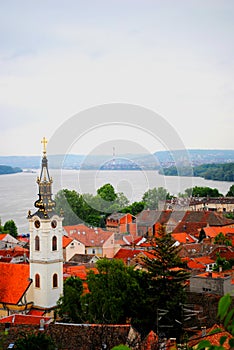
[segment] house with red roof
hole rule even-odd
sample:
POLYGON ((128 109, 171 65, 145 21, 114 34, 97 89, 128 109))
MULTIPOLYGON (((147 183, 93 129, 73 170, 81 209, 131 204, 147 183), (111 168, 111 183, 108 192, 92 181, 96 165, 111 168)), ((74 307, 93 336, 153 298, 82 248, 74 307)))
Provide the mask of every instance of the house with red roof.
POLYGON ((0 249, 8 248, 12 248, 18 245, 19 243, 19 241, 15 238, 9 234, 7 233, 1 233, 0 236, 0 249))
POLYGON ((137 229, 138 235, 143 236, 148 236, 150 237, 155 236, 160 227, 162 226, 166 227, 168 221, 173 211, 169 210, 164 211, 152 210, 148 209, 143 211, 137 215, 137 229))
POLYGON ((71 260, 74 255, 79 254, 85 254, 85 245, 81 242, 74 238, 63 235, 63 242, 62 240, 63 246, 63 254, 64 260, 65 262, 71 260))
POLYGON ((174 228, 173 233, 187 232, 197 238, 199 238, 199 234, 201 229, 210 226, 214 227, 214 226, 218 227, 222 226, 223 227, 225 226, 231 228, 229 227, 234 227, 234 220, 228 219, 222 215, 222 214, 210 211, 188 211, 186 212, 185 212, 182 218, 178 223, 176 227, 174 228))
POLYGON ((186 244, 184 243, 188 244, 192 244, 197 243, 198 240, 194 237, 186 232, 182 232, 178 233, 173 233, 171 234, 172 238, 176 241, 177 245, 186 244))
POLYGON ((12 314, 12 315, 4 317, 0 319, 0 323, 2 323, 12 325, 36 325, 40 326, 41 324, 45 325, 49 325, 52 321, 53 323, 53 318, 49 317, 32 315, 24 314, 12 314), (43 319, 43 323, 42 321, 43 319))
POLYGON ((233 337, 230 333, 225 330, 222 326, 215 324, 210 328, 206 329, 206 327, 202 327, 198 332, 189 339, 188 344, 188 348, 192 349, 196 349, 198 346, 200 342, 205 340, 210 342, 213 346, 215 346, 219 347, 220 345, 220 340, 221 338, 225 339, 225 340, 222 346, 225 349, 229 350, 230 348, 229 342, 233 337))
POLYGON ((77 224, 79 225, 65 226, 64 225, 64 229, 69 238, 74 238, 85 246, 85 254, 94 254, 99 257, 103 257, 112 258, 120 246, 115 244, 115 236, 114 232, 106 231, 100 228, 92 228, 82 224, 77 224))
POLYGON ((208 211, 225 212, 233 212, 234 210, 234 197, 198 197, 200 198, 193 197, 190 202, 189 204, 190 210, 200 211, 204 211, 204 210, 208 211))
POLYGON ((113 232, 118 233, 128 233, 133 234, 135 235, 137 231, 136 221, 136 217, 129 213, 114 213, 110 215, 109 215, 106 220, 106 229, 113 232))
POLYGON ((232 281, 232 276, 229 274, 221 272, 204 272, 204 273, 193 276, 190 277, 190 290, 191 292, 200 293, 207 293, 222 296, 228 293, 232 296, 234 296, 234 285, 232 281))
POLYGON ((29 260, 29 250, 25 248, 18 246, 13 247, 15 248, 1 249, 0 252, 0 262, 19 263, 28 262, 29 260))
POLYGON ((0 262, 0 315, 4 316, 7 314, 17 312, 24 312, 28 310, 32 307, 33 303, 30 287, 33 281, 29 277, 29 264, 16 264, 6 263, 0 262))

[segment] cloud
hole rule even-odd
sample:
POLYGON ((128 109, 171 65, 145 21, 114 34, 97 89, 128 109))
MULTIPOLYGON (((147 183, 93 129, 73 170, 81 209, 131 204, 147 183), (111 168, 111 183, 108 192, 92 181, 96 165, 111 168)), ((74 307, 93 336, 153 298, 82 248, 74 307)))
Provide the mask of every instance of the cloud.
MULTIPOLYGON (((111 1, 89 2, 72 1, 68 4, 62 1, 41 2, 36 4, 29 1, 16 2, 14 10, 4 3, 0 15, 0 113, 4 120, 4 127, 0 133, 0 142, 6 138, 2 134, 4 129, 17 138, 14 130, 18 128, 21 139, 26 139, 29 132, 34 133, 37 124, 37 131, 48 137, 69 117, 84 109, 100 104, 114 102, 123 102, 136 104, 152 109, 167 119, 179 133, 187 147, 232 147, 233 89, 233 48, 232 41, 234 28, 232 20, 233 5, 221 4, 217 1, 208 2, 166 1, 128 1, 111 1), (229 121, 229 128, 225 129, 225 136, 220 127, 223 119, 229 121)), ((15 152, 28 153, 27 142, 15 146, 15 152)))

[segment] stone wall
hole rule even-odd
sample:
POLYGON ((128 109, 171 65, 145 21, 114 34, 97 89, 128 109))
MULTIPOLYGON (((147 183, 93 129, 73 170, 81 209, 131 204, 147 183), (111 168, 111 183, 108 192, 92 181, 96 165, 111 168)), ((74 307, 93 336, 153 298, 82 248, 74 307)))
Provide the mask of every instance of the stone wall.
MULTIPOLYGON (((96 325, 84 324, 80 325, 64 324, 54 323, 56 324, 50 324, 45 328, 44 332, 50 336, 54 341, 58 350, 74 350, 78 349, 87 350, 92 350, 111 349, 113 346, 126 343, 131 327, 130 325, 96 325)), ((0 324, 0 336, 4 343, 3 350, 7 349, 8 345, 15 342, 22 332, 40 332, 39 328, 38 326, 18 325, 11 324, 9 330, 5 334, 5 324, 0 324)))

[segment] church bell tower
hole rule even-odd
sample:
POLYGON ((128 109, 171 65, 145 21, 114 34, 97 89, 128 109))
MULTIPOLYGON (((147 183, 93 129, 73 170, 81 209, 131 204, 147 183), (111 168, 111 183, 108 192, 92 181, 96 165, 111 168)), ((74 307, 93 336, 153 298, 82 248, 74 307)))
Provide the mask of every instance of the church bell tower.
POLYGON ((39 198, 35 201, 34 205, 37 209, 33 215, 30 211, 28 215, 30 238, 30 277, 32 280, 32 286, 34 306, 35 307, 47 310, 53 309, 63 292, 63 269, 62 226, 63 216, 55 214, 55 203, 52 197, 52 179, 49 174, 47 157, 46 152, 46 147, 47 141, 44 137, 42 141, 43 147, 43 152, 40 175, 37 179, 37 181, 39 192, 38 194, 39 198))

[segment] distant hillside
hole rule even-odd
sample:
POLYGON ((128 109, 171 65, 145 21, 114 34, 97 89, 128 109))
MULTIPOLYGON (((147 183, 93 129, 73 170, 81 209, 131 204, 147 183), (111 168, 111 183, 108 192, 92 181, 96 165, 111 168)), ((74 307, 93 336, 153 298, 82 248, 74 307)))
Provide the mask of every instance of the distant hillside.
POLYGON ((0 165, 0 175, 9 174, 17 173, 22 172, 22 169, 18 167, 14 167, 14 168, 10 166, 4 165, 0 165))
MULTIPOLYGON (((197 166, 195 165, 214 163, 225 163, 234 162, 234 150, 211 150, 191 149, 187 149, 187 153, 192 165, 197 166)), ((177 163, 183 162, 185 158, 186 152, 185 150, 174 150, 170 151, 163 151, 155 152, 155 156, 156 156, 160 163, 169 164, 173 165, 176 159, 177 163)))
POLYGON ((184 167, 178 168, 174 166, 173 166, 160 170, 159 173, 168 176, 190 176, 201 177, 208 180, 223 181, 230 181, 234 182, 234 163, 226 163, 222 164, 203 164, 192 168, 190 167, 184 167))
MULTIPOLYGON (((80 169, 93 170, 97 169, 108 170, 132 170, 143 169, 147 170, 163 168, 168 168, 175 165, 185 167, 189 165, 196 166, 204 164, 217 164, 230 163, 234 162, 234 150, 197 150, 185 150, 159 151, 152 154, 126 154, 116 155, 114 160, 112 156, 102 155, 86 155, 88 156, 70 154, 65 156, 63 155, 56 155, 48 156, 50 169, 51 168, 80 169)), ((40 168, 41 162, 41 156, 0 156, 0 163, 14 167, 19 167, 23 169, 33 169, 40 168)))

